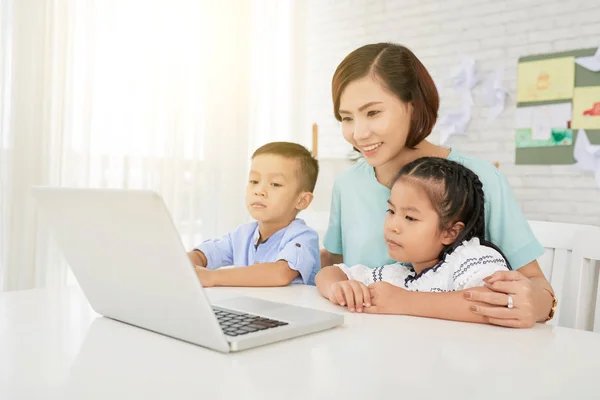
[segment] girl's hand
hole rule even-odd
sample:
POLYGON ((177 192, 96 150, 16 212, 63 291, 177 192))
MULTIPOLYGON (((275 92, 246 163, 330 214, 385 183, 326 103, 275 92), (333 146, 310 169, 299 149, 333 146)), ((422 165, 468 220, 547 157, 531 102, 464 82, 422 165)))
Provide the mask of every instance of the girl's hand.
POLYGON ((536 322, 535 310, 549 310, 553 299, 548 292, 518 271, 499 271, 484 279, 486 286, 492 291, 465 291, 465 298, 475 302, 486 303, 490 305, 472 305, 471 310, 475 313, 486 317, 490 324, 519 328, 531 328, 536 322), (513 307, 508 309, 509 295, 512 299, 513 307))
POLYGON ((343 306, 347 306, 348 310, 352 312, 356 311, 360 313, 363 311, 363 307, 369 308, 371 304, 371 297, 368 287, 362 283, 355 280, 347 280, 345 281, 341 281, 331 284, 327 298, 334 303, 343 306))
POLYGON ((372 284, 368 287, 372 298, 372 305, 364 311, 367 313, 378 314, 403 314, 403 308, 407 300, 407 296, 410 292, 402 288, 398 287, 386 282, 379 282, 372 284))

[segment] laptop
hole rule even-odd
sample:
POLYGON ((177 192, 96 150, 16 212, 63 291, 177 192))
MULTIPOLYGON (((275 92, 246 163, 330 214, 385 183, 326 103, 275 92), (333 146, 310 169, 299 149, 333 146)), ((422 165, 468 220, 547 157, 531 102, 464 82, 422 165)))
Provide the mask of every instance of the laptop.
POLYGON ((91 306, 98 313, 107 317, 188 342, 222 352, 238 351, 332 328, 344 323, 343 316, 337 314, 211 290, 211 302, 196 275, 168 211, 161 197, 153 191, 133 190, 33 187, 32 191, 43 217, 49 224, 54 236, 91 306))

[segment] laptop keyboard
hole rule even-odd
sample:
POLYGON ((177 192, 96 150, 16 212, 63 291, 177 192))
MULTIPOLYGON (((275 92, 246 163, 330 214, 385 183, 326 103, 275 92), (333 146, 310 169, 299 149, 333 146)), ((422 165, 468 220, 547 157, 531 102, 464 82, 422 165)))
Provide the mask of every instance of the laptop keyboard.
POLYGON ((225 310, 213 308, 215 315, 224 333, 229 336, 238 336, 250 333, 287 325, 288 323, 245 313, 225 310))

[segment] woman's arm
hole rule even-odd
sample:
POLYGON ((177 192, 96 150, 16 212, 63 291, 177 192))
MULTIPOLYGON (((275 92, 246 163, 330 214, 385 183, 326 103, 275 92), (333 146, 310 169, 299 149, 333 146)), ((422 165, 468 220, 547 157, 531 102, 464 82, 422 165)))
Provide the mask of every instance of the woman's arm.
POLYGON ((505 177, 494 167, 475 172, 482 178, 486 199, 486 229, 489 234, 490 241, 500 248, 510 263, 516 271, 495 272, 486 282, 495 293, 474 293, 473 300, 493 304, 490 299, 503 297, 505 306, 508 293, 513 297, 513 302, 519 301, 510 312, 496 310, 488 306, 483 306, 477 311, 490 319, 490 323, 508 326, 516 326, 529 327, 538 321, 546 321, 553 303, 552 289, 535 260, 543 254, 544 249, 535 237, 505 177))
POLYGON ((553 296, 554 292, 551 286, 544 276, 537 261, 533 261, 516 271, 496 272, 486 280, 486 284, 494 292, 477 293, 473 291, 471 300, 487 304, 477 307, 477 313, 488 318, 490 323, 507 326, 518 327, 531 327, 537 322, 543 322, 548 318, 553 302, 553 296), (514 308, 500 312, 492 306, 500 301, 506 303, 507 293, 513 296, 514 308))
MULTIPOLYGON (((495 273, 490 277, 485 279, 486 287, 471 288, 467 290, 446 293, 412 292, 394 286, 385 282, 379 282, 369 286, 372 299, 372 306, 364 310, 368 313, 409 315, 460 321, 486 323, 517 328, 530 328, 537 322, 543 321, 548 317, 553 301, 552 297, 545 289, 548 284, 542 281, 543 277, 534 275, 531 279, 518 271, 500 271, 495 273), (507 306, 508 292, 512 298, 514 306, 510 310, 507 306)), ((526 272, 535 275, 534 267, 530 267, 526 272)))
MULTIPOLYGON (((537 261, 535 260, 517 270, 528 278, 534 283, 533 304, 533 311, 536 322, 544 321, 548 318, 553 301, 553 299, 548 292, 554 294, 553 288, 544 275, 537 261)), ((491 284, 495 281, 493 278, 487 283, 491 284)))
POLYGON ((322 268, 331 266, 335 264, 338 264, 343 263, 343 257, 341 254, 337 254, 331 253, 327 250, 325 249, 321 249, 320 252, 321 266, 322 268))

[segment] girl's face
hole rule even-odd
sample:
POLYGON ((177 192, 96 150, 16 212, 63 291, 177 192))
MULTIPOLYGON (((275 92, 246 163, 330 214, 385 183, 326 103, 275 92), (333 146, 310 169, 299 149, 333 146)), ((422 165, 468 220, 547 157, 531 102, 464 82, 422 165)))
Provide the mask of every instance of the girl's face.
POLYGON ((344 138, 364 155, 365 159, 371 166, 376 167, 383 165, 396 157, 404 149, 409 131, 412 112, 412 104, 403 102, 393 93, 385 88, 370 75, 361 79, 351 82, 341 94, 339 112, 342 119, 342 129, 344 138))
POLYGON ((419 265, 427 265, 437 263, 439 255, 445 246, 453 243, 458 234, 455 228, 439 231, 440 220, 427 195, 421 187, 410 180, 400 179, 393 185, 389 201, 389 207, 384 229, 384 233, 390 257, 396 261, 412 263, 416 270, 419 265))

